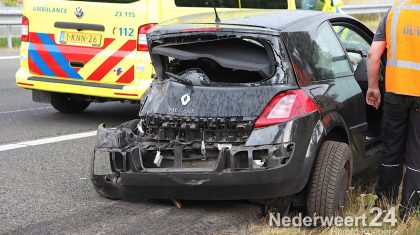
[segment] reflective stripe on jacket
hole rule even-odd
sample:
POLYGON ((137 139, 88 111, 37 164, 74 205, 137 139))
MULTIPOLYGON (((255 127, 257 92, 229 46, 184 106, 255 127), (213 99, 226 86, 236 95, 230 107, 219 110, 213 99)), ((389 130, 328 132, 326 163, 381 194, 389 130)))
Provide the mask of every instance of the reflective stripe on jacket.
POLYGON ((403 2, 394 6, 389 13, 386 25, 387 25, 387 46, 388 50, 387 57, 388 59, 386 69, 386 91, 405 95, 420 96, 420 0, 411 0, 413 1, 403 2))

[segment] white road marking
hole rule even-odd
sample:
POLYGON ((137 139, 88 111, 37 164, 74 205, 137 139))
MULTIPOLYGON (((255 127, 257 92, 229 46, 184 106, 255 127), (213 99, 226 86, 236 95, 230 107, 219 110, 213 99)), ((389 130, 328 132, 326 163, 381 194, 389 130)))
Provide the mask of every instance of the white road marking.
POLYGON ((8 111, 0 112, 0 114, 3 114, 16 113, 30 111, 35 111, 39 110, 52 109, 52 107, 42 107, 40 108, 24 109, 18 110, 8 111))
POLYGON ((11 150, 24 147, 27 147, 22 145, 16 144, 8 144, 4 145, 1 145, 0 148, 0 152, 11 150))
POLYGON ((4 57, 0 57, 0 60, 9 60, 16 59, 20 59, 20 56, 2 56, 4 57))
POLYGON ((16 149, 42 145, 60 142, 84 138, 91 137, 96 135, 97 131, 92 131, 88 132, 80 133, 60 136, 47 138, 44 138, 36 140, 28 141, 17 143, 12 144, 0 145, 0 152, 16 149))

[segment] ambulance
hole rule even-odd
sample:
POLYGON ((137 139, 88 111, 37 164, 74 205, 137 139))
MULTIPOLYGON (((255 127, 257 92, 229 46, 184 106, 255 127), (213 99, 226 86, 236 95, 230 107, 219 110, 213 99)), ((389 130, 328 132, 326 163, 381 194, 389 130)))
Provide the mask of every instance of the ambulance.
POLYGON ((38 102, 49 103, 57 110, 64 113, 74 113, 81 112, 87 108, 91 102, 123 101, 137 103, 148 88, 155 73, 149 56, 146 35, 149 30, 157 23, 173 18, 185 15, 210 11, 215 7, 220 11, 243 9, 298 9, 321 10, 331 12, 338 12, 342 0, 207 0, 59 0, 25 0, 24 5, 22 23, 22 42, 20 52, 21 64, 16 76, 16 84, 20 87, 32 90, 33 101, 38 102))

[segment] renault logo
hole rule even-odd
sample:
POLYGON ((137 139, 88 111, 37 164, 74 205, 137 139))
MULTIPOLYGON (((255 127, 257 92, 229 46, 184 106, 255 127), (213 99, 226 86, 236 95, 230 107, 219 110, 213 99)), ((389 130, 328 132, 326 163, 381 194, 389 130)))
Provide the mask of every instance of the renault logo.
POLYGON ((77 7, 75 10, 75 16, 80 19, 81 18, 84 16, 84 12, 82 8, 81 7, 77 7))
POLYGON ((182 105, 185 106, 191 101, 191 98, 189 94, 186 94, 182 96, 181 99, 182 105))

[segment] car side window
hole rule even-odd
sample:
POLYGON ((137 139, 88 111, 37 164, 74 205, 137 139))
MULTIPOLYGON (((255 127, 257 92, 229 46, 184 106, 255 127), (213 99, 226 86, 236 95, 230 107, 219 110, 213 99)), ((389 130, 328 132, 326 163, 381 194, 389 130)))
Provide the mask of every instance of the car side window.
POLYGON ((358 33, 356 32, 352 29, 351 28, 339 25, 335 25, 337 26, 333 26, 334 30, 346 49, 356 49, 360 50, 365 54, 367 54, 370 48, 370 43, 358 33))
POLYGON ((334 30, 345 48, 347 52, 352 65, 355 71, 362 60, 366 58, 370 47, 370 43, 358 33, 350 28, 345 26, 338 25, 333 26, 334 30))
POLYGON ((329 23, 323 23, 318 29, 315 39, 312 44, 311 57, 311 63, 314 68, 317 74, 316 80, 321 80, 338 78, 347 76, 351 76, 353 73, 346 55, 346 53, 343 49, 335 33, 331 27, 329 23))

